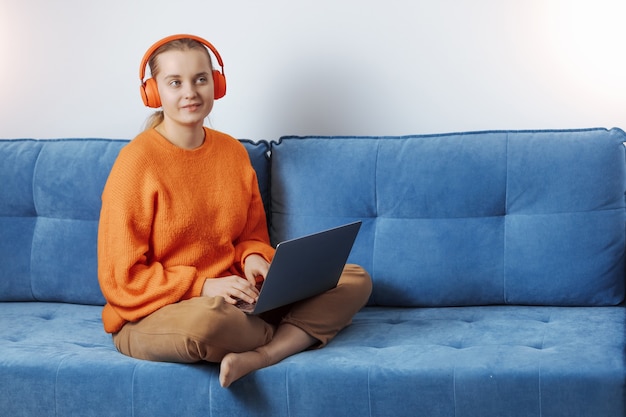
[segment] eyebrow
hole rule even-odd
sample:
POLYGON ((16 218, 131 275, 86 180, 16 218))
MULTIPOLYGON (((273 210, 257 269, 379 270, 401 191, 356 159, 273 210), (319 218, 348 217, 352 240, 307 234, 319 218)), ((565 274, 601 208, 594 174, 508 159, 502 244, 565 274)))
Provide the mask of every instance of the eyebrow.
MULTIPOLYGON (((181 76, 177 74, 172 74, 165 76, 164 79, 181 78, 181 76)), ((201 76, 205 76, 208 77, 209 73, 207 72, 201 72, 196 74, 195 73, 194 78, 196 78, 201 76)))

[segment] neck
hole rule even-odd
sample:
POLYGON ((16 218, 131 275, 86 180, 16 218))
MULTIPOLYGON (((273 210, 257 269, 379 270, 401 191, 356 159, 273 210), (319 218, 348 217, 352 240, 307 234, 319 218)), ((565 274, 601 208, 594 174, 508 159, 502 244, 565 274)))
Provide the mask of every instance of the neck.
POLYGON ((191 150, 199 147, 204 143, 205 137, 204 127, 200 124, 196 126, 186 126, 172 125, 165 120, 154 129, 173 144, 181 148, 191 150))

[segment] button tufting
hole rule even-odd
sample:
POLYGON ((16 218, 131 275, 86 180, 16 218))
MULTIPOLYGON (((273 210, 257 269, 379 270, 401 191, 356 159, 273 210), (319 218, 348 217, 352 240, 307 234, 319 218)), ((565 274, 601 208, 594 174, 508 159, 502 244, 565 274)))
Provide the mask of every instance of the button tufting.
POLYGON ((5 338, 6 341, 14 343, 17 343, 25 339, 22 337, 13 336, 9 336, 5 338))
POLYGON ((39 315, 39 317, 40 319, 48 321, 53 319, 54 315, 50 313, 46 313, 48 314, 43 314, 39 315))

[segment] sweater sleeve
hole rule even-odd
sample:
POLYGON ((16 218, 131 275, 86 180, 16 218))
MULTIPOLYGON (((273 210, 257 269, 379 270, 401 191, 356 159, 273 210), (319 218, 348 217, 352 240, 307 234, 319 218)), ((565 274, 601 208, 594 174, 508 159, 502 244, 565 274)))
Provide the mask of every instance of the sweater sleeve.
POLYGON ((270 246, 265 212, 263 203, 259 189, 256 174, 251 167, 251 185, 250 183, 251 197, 248 212, 247 221, 243 231, 235 243, 236 257, 240 270, 243 274, 245 258, 251 254, 255 253, 260 255, 270 263, 274 254, 274 249, 270 246))
POLYGON ((100 285, 107 302, 103 312, 103 320, 106 332, 118 332, 125 322, 137 321, 164 306, 180 300, 190 289, 198 278, 196 268, 189 266, 172 266, 166 268, 158 262, 151 260, 150 239, 156 198, 155 181, 149 181, 150 168, 142 165, 139 158, 125 158, 121 153, 111 172, 102 196, 102 204, 98 235, 98 274, 100 285))

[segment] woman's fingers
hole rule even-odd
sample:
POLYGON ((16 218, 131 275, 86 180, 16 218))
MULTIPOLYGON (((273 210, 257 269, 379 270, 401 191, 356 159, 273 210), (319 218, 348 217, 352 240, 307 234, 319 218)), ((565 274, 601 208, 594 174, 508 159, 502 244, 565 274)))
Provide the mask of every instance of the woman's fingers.
POLYGON ((207 278, 203 287, 202 295, 207 296, 222 296, 229 304, 236 304, 239 299, 249 303, 254 303, 258 297, 259 292, 255 286, 254 286, 244 278, 234 275, 220 278, 207 278))

